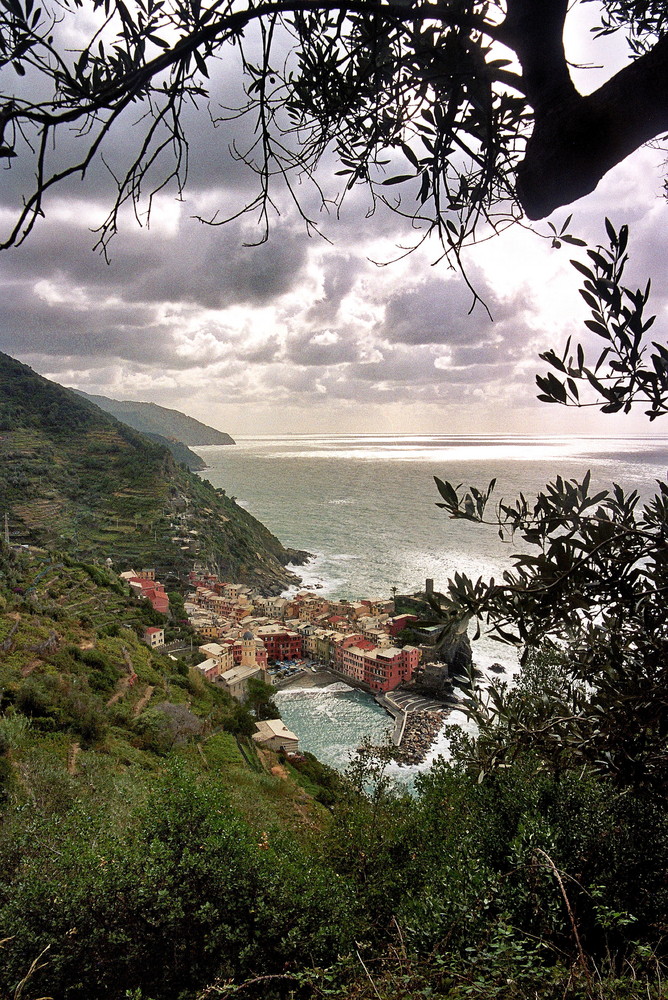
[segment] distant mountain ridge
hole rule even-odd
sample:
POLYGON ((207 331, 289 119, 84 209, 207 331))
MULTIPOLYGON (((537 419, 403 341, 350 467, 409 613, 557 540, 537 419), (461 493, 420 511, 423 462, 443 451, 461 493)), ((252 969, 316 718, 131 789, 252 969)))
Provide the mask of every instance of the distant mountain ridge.
POLYGON ((231 436, 178 411, 151 403, 125 400, 121 401, 98 395, 91 394, 75 389, 74 391, 96 405, 101 409, 142 433, 159 435, 164 438, 173 439, 187 446, 212 445, 232 445, 236 443, 231 436))
POLYGON ((201 471, 207 468, 207 464, 202 458, 189 448, 183 442, 173 439, 167 438, 162 435, 148 432, 141 432, 146 437, 155 442, 164 446, 170 451, 176 462, 185 464, 190 471, 201 471))

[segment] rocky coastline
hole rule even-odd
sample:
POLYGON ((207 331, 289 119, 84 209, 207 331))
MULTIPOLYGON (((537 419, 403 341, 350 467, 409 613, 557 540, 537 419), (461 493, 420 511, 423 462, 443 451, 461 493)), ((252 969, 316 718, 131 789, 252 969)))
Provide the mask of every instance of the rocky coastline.
POLYGON ((400 746, 397 747, 394 755, 397 762, 401 765, 415 765, 423 762, 441 730, 449 712, 445 709, 431 709, 424 711, 415 711, 408 713, 400 746))

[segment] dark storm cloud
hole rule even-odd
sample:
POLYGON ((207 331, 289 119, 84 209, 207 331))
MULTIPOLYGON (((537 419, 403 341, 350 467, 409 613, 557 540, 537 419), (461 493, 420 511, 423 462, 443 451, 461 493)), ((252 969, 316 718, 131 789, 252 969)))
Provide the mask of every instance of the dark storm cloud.
MULTIPOLYGON (((241 305, 252 307, 273 303, 301 280, 306 262, 307 246, 296 235, 286 231, 284 238, 257 248, 240 248, 241 240, 251 234, 237 225, 234 231, 211 229, 186 219, 178 232, 157 229, 119 235, 110 266, 86 247, 87 231, 69 218, 58 225, 47 222, 26 245, 0 257, 0 342, 4 350, 13 355, 58 355, 147 360, 181 369, 219 359, 226 343, 235 341, 222 326, 212 327, 195 318, 199 310, 241 305), (185 324, 195 323, 210 336, 196 360, 177 350, 175 337, 185 324)), ((268 359, 267 349, 257 347, 259 361, 268 359)))
POLYGON ((281 346, 278 337, 272 335, 263 343, 249 349, 245 349, 242 345, 239 350, 239 355, 243 362, 249 364, 269 364, 277 360, 281 351, 281 346))
MULTIPOLYGON (((55 355, 114 355, 121 347, 125 356, 139 358, 146 355, 146 327, 141 322, 150 320, 149 310, 128 310, 122 307, 100 310, 94 315, 71 306, 67 301, 51 306, 25 289, 15 288, 10 296, 3 295, 0 301, 0 344, 7 353, 55 355)), ((155 353, 164 360, 169 354, 159 340, 155 345, 155 353)))
MULTIPOLYGON (((478 342, 490 334, 493 326, 485 310, 478 304, 473 312, 469 315, 473 301, 471 291, 460 277, 445 280, 432 277, 425 282, 393 294, 387 304, 384 321, 380 331, 381 335, 390 342, 416 345, 478 342)), ((500 305, 492 295, 482 275, 478 273, 474 287, 493 312, 500 305)))
POLYGON ((107 264, 101 255, 91 251, 87 231, 73 219, 41 226, 27 244, 8 253, 0 259, 1 275, 25 281, 54 277, 71 285, 88 287, 105 295, 115 292, 129 302, 188 302, 208 308, 220 308, 234 303, 263 304, 289 291, 304 267, 308 245, 298 228, 293 232, 287 224, 281 237, 258 247, 242 246, 258 238, 258 231, 239 222, 213 229, 187 217, 181 219, 178 232, 161 231, 158 218, 152 231, 121 232, 110 245, 111 263, 107 264))
POLYGON ((510 360, 508 346, 487 342, 475 347, 454 347, 451 354, 451 363, 453 367, 461 367, 498 365, 502 361, 510 360))
POLYGON ((382 360, 356 365, 352 374, 359 382, 391 383, 405 386, 409 391, 417 384, 435 379, 434 360, 434 353, 426 347, 416 349, 397 349, 387 352, 382 360))
MULTIPOLYGON (((242 191, 241 206, 257 186, 257 178, 233 151, 233 144, 241 151, 251 148, 254 140, 255 119, 252 115, 240 117, 230 114, 230 109, 241 107, 245 102, 240 66, 240 49, 229 46, 223 59, 210 61, 207 85, 210 97, 200 97, 195 104, 186 102, 180 110, 180 121, 187 146, 189 183, 195 190, 214 186, 242 191), (221 120, 226 116, 231 119, 226 123, 221 120)), ((67 197, 77 190, 79 197, 112 199, 116 189, 115 178, 123 176, 140 152, 151 120, 147 104, 133 102, 115 118, 113 129, 103 138, 98 155, 87 167, 83 184, 79 174, 55 186, 56 193, 67 197)), ((27 131, 24 142, 19 135, 15 150, 18 156, 9 164, 3 160, 1 205, 20 205, 23 195, 34 185, 36 142, 30 147, 31 132, 27 131)), ((81 130, 66 125, 55 136, 46 151, 46 173, 83 160, 91 144, 98 134, 98 123, 91 123, 91 129, 81 130)), ((43 78, 28 66, 28 72, 20 79, 10 67, 4 71, 11 79, 7 89, 13 89, 19 100, 23 97, 30 102, 50 96, 51 89, 43 78)), ((165 181, 174 166, 174 154, 168 146, 159 155, 143 186, 145 196, 165 181)), ((60 50, 64 59, 76 59, 76 47, 82 43, 83 35, 68 33, 69 23, 65 19, 53 25, 55 48, 60 50)), ((163 144, 170 134, 164 124, 156 129, 154 147, 163 144)), ((172 179, 167 189, 177 195, 177 183, 172 179)), ((159 107, 161 97, 153 95, 153 107, 159 107)), ((244 44, 253 46, 248 38, 244 44)))
POLYGON ((244 247, 243 243, 259 236, 234 224, 222 229, 213 229, 185 220, 181 228, 181 234, 162 256, 158 266, 142 272, 125 290, 126 297, 139 301, 172 302, 188 302, 209 309, 219 309, 236 304, 262 306, 288 292, 300 278, 306 259, 305 241, 287 230, 281 238, 257 247, 244 247))
POLYGON ((177 338, 178 322, 161 320, 153 306, 131 306, 121 303, 90 305, 84 308, 66 300, 49 304, 28 289, 18 286, 0 299, 0 349, 14 356, 27 359, 39 369, 45 366, 52 367, 55 359, 76 359, 80 368, 114 359, 142 364, 146 363, 174 369, 188 369, 218 360, 221 354, 216 341, 203 345, 196 354, 181 351, 182 338, 177 338))

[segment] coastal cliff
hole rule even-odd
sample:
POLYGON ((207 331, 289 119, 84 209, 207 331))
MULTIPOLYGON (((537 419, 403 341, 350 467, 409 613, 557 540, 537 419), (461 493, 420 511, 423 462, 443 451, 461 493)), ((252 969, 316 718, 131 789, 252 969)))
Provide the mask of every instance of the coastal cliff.
POLYGON ((309 554, 286 549, 272 533, 231 498, 176 463, 168 450, 105 413, 80 395, 43 378, 11 357, 0 353, 0 511, 6 514, 11 542, 38 545, 69 553, 87 561, 111 559, 116 569, 154 565, 165 581, 181 579, 197 561, 216 567, 221 576, 252 585, 272 595, 299 581, 297 576, 285 567, 305 561, 309 554))
POLYGON ((222 445, 234 445, 236 441, 228 434, 207 425, 179 411, 150 403, 126 400, 120 401, 100 395, 87 394, 80 390, 74 390, 80 395, 117 419, 136 430, 146 434, 156 434, 166 438, 176 440, 187 446, 222 445))

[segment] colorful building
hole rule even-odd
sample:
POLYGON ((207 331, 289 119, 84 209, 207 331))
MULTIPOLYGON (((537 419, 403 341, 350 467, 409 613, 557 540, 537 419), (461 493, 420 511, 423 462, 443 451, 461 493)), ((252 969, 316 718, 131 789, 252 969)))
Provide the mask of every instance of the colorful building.
POLYGON ((128 579, 129 586, 133 592, 137 597, 147 599, 155 610, 166 615, 169 613, 169 599, 162 584, 155 580, 139 576, 135 576, 128 579))
POLYGON ((336 669, 355 680, 364 684, 375 691, 391 691, 400 684, 409 682, 420 661, 420 652, 417 647, 407 646, 402 649, 395 647, 378 647, 368 648, 372 645, 366 640, 355 642, 353 637, 348 637, 338 645, 335 660, 336 669))
POLYGON ((164 628, 154 627, 145 628, 142 639, 145 643, 152 648, 156 648, 164 646, 165 642, 164 633, 164 628))
POLYGON ((257 637, 263 641, 267 652, 268 659, 278 661, 302 658, 304 651, 303 637, 296 632, 280 628, 275 625, 263 625, 256 629, 257 637))
POLYGON ((298 737, 286 727, 281 719, 263 721, 256 723, 256 733, 251 737, 259 746, 276 751, 297 752, 298 748, 298 737))

